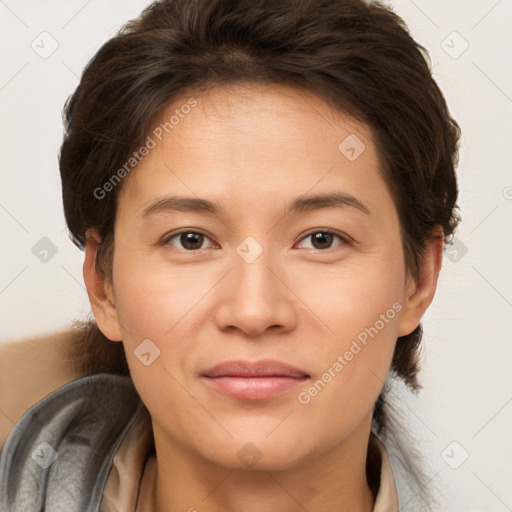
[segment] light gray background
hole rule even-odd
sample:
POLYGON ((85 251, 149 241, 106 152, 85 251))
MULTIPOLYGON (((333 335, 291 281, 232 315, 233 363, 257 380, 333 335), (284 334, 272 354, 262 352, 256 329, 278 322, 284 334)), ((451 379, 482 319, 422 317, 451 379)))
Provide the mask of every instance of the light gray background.
MULTIPOLYGON (((432 488, 441 481, 449 486, 441 511, 450 512, 498 512, 512 510, 512 473, 510 431, 512 415, 512 337, 510 323, 512 316, 512 241, 512 172, 510 163, 512 98, 512 0, 399 0, 387 1, 406 21, 414 37, 431 52, 435 75, 463 132, 463 146, 458 173, 463 220, 455 247, 445 255, 436 298, 424 318, 423 389, 418 398, 403 396, 403 405, 432 467, 430 473, 432 488)), ((138 14, 148 2, 141 0, 103 2, 99 0, 35 1, 0 0, 0 180, 0 344, 63 327, 76 317, 84 318, 90 310, 82 276, 83 254, 68 240, 62 211, 57 156, 62 134, 61 110, 66 99, 78 84, 78 77, 88 60, 122 23, 138 14), (55 254, 40 251, 50 239, 55 254), (52 46, 59 45, 51 55, 52 46)))

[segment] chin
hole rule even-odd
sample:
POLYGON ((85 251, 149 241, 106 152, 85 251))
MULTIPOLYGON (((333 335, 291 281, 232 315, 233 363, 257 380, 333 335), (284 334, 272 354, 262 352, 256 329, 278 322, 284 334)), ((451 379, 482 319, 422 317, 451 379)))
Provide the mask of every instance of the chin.
POLYGON ((211 462, 226 469, 233 470, 278 471, 289 469, 296 466, 308 456, 305 445, 298 439, 288 436, 286 440, 281 436, 266 437, 267 433, 272 430, 267 430, 265 434, 252 436, 246 433, 242 436, 238 436, 216 443, 212 440, 205 446, 198 447, 198 453, 211 462), (300 454, 296 447, 301 447, 300 454))
POLYGON ((300 463, 301 459, 297 457, 297 453, 281 453, 283 454, 270 453, 256 449, 248 443, 241 448, 234 458, 231 455, 227 458, 224 453, 218 457, 210 458, 210 461, 219 466, 229 470, 244 471, 283 471, 295 467, 300 463))

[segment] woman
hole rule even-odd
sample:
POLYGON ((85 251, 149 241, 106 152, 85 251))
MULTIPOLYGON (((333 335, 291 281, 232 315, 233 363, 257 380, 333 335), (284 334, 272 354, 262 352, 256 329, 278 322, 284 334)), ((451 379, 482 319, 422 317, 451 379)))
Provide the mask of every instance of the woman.
POLYGON ((429 69, 422 47, 412 39, 401 19, 385 6, 361 0, 177 0, 156 2, 101 48, 84 71, 80 84, 66 106, 66 135, 59 155, 65 213, 73 242, 85 250, 84 278, 95 319, 82 327, 71 354, 82 377, 60 387, 27 411, 5 443, 0 461, 0 508, 8 510, 199 511, 391 511, 410 504, 406 492, 410 482, 386 450, 388 435, 385 401, 386 378, 399 378, 416 390, 422 316, 434 297, 444 246, 458 225, 455 169, 460 132, 429 69))

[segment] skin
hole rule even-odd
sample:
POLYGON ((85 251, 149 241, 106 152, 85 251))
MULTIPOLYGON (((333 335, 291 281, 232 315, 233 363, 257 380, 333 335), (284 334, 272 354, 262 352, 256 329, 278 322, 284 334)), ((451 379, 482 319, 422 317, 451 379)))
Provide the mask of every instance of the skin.
MULTIPOLYGON (((196 97, 198 104, 142 161, 122 185, 116 218, 112 284, 94 266, 98 238, 93 229, 88 234, 83 274, 95 317, 102 332, 111 340, 124 345, 134 384, 152 416, 157 461, 153 510, 172 512, 194 508, 200 511, 293 512, 306 510, 371 511, 375 503, 366 480, 365 465, 373 408, 389 370, 397 337, 413 332, 433 298, 442 259, 442 240, 431 240, 417 281, 408 274, 404 263, 397 210, 379 171, 379 159, 368 127, 333 110, 317 96, 285 87, 239 84, 210 90, 196 97), (286 362, 304 370, 311 378, 272 399, 249 401, 225 395, 207 386, 199 373, 213 365, 231 359, 259 360, 268 358, 286 362), (307 405, 299 402, 297 394, 310 388, 351 345, 356 336, 374 323, 397 302, 402 308, 307 405), (298 196, 335 192, 350 194, 368 206, 370 215, 348 205, 284 214, 286 206, 298 196), (167 194, 208 199, 223 206, 219 214, 169 210, 143 219, 143 210, 167 194), (160 356, 146 367, 133 353, 144 339, 149 339, 160 349, 160 356), (337 147, 351 133, 365 144, 365 150, 352 162, 337 147), (251 264, 242 258, 235 249, 250 235, 264 250, 251 264), (206 235, 192 250, 180 236, 168 237, 181 229, 206 235), (251 466, 236 454, 250 442, 261 457, 251 466), (333 236, 316 245, 311 234, 327 229, 335 230, 348 240, 333 236)), ((189 97, 174 101, 161 115, 167 120, 189 97)))

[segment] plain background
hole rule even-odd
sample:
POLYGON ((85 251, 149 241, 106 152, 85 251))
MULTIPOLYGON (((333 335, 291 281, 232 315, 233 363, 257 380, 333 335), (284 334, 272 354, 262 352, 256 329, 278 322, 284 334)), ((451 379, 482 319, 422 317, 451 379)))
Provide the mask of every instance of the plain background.
MULTIPOLYGON (((424 319, 423 389, 417 398, 409 395, 402 398, 413 427, 431 464, 430 483, 443 482, 449 487, 440 510, 444 512, 498 512, 512 510, 510 425, 512 418, 512 330, 509 323, 512 317, 512 242, 512 171, 510 162, 512 103, 512 2, 508 0, 399 0, 385 2, 404 18, 416 40, 429 49, 436 78, 463 133, 461 157, 458 172, 462 221, 454 247, 445 254, 436 296, 424 319)), ((87 61, 124 22, 137 15, 148 2, 140 0, 102 2, 98 0, 36 1, 0 0, 0 184, 0 343, 65 327, 73 319, 86 317, 90 309, 82 278, 83 254, 68 239, 63 216, 57 158, 62 136, 61 110, 66 99, 78 84, 78 78, 87 61)))

